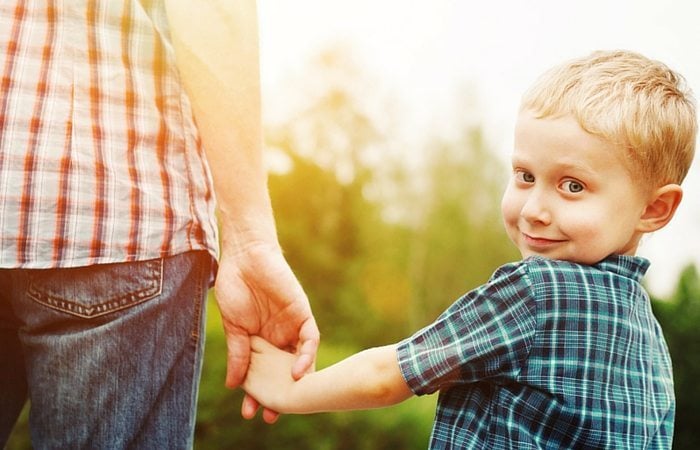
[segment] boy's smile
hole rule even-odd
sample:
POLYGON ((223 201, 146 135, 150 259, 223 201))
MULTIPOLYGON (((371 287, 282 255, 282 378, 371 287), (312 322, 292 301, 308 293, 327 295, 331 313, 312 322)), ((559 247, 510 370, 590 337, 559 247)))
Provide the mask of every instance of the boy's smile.
POLYGON ((589 264, 595 263, 612 254, 635 254, 641 235, 638 225, 647 205, 643 180, 635 180, 624 159, 623 149, 583 130, 572 116, 539 119, 526 110, 518 118, 515 133, 515 148, 512 159, 513 173, 502 200, 502 211, 506 230, 523 257, 537 255, 589 264))

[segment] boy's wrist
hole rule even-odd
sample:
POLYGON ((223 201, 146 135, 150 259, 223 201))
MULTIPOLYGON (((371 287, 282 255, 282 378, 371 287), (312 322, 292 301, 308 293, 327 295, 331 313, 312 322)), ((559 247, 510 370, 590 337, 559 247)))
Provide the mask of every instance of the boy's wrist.
POLYGON ((314 412, 308 408, 312 399, 311 395, 314 392, 306 392, 305 390, 307 386, 312 386, 313 384, 314 373, 310 373, 297 380, 291 382, 287 390, 278 399, 280 406, 286 413, 297 414, 305 414, 314 412))

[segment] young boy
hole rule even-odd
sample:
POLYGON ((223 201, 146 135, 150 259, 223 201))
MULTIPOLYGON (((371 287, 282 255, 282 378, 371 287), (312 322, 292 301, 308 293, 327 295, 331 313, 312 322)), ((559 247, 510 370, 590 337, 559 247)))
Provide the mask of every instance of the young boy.
MULTIPOLYGON (((506 231, 524 259, 499 268, 488 282, 461 297, 433 323, 399 344, 366 350, 336 364, 295 381, 289 374, 295 357, 259 339, 253 339, 253 354, 244 389, 265 407, 284 413, 306 413, 380 407, 398 403, 412 396, 440 392, 430 448, 532 449, 537 448, 671 448, 675 406, 671 362, 662 332, 651 311, 649 297, 639 283, 650 263, 634 254, 643 235, 664 227, 671 219, 682 197, 681 183, 692 161, 697 127, 693 102, 680 77, 663 65, 632 52, 598 52, 548 71, 524 97, 515 130, 512 176, 501 202, 506 231)), ((248 402, 243 409, 243 417, 252 418, 256 408, 248 402)))

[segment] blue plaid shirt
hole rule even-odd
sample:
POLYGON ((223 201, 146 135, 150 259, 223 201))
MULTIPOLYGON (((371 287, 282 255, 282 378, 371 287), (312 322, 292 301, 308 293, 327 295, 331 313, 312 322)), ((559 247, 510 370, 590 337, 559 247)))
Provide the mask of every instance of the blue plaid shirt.
POLYGON ((400 343, 397 355, 402 372, 411 389, 418 395, 440 391, 431 444, 433 449, 501 449, 584 448, 671 449, 675 404, 670 356, 660 328, 652 313, 649 298, 639 282, 650 264, 646 259, 630 256, 613 256, 593 266, 534 257, 500 267, 486 284, 466 294, 449 307, 435 322, 400 343))

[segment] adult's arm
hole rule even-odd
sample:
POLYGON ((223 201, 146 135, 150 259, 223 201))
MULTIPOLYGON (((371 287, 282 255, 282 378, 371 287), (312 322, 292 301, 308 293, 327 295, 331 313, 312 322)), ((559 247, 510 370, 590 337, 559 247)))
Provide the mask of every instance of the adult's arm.
POLYGON ((179 72, 189 96, 213 177, 217 199, 222 240, 221 257, 215 290, 225 329, 228 351, 226 386, 233 388, 239 385, 245 377, 249 361, 251 335, 261 335, 278 347, 296 349, 298 354, 292 375, 297 378, 313 366, 319 340, 319 334, 306 295, 283 256, 278 242, 262 155, 262 138, 258 30, 256 5, 254 0, 165 0, 179 72))

